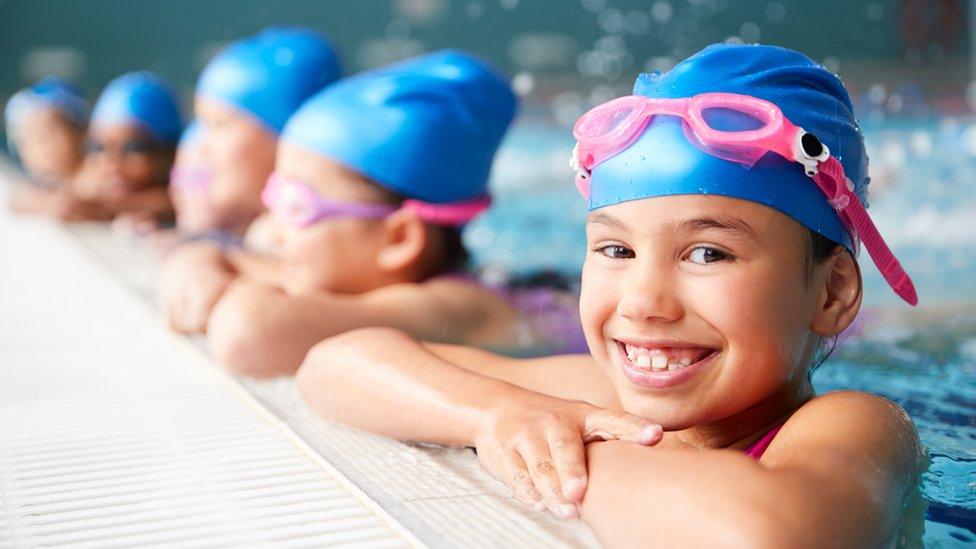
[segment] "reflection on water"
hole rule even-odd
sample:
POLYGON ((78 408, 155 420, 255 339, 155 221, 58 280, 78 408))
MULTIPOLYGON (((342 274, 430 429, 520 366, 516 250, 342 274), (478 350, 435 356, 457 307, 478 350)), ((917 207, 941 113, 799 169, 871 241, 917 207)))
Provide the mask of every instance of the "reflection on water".
MULTIPOLYGON (((916 283, 922 303, 917 310, 908 310, 889 289, 866 257, 863 262, 866 290, 862 330, 838 348, 813 377, 818 392, 846 389, 870 391, 896 401, 911 414, 932 462, 922 481, 923 500, 913 510, 925 512, 925 546, 976 543, 976 276, 976 141, 976 121, 949 118, 934 122, 883 121, 864 127, 872 162, 871 214, 916 283)), ((522 122, 508 139, 496 165, 494 186, 497 206, 472 226, 465 237, 478 263, 500 265, 511 274, 553 269, 576 279, 585 253, 583 225, 586 208, 574 189, 567 159, 573 144, 567 130, 553 123, 522 122)), ((908 546, 913 535, 908 521, 905 534, 908 546)))

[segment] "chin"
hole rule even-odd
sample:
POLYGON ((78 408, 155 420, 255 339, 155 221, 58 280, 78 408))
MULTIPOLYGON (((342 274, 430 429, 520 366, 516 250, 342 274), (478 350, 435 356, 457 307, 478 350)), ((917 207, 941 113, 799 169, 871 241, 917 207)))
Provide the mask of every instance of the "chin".
POLYGON ((670 399, 652 397, 631 392, 632 393, 620 395, 621 405, 626 412, 649 419, 661 425, 664 431, 676 431, 689 428, 701 423, 700 418, 693 410, 689 410, 679 402, 669 402, 670 399))
POLYGON ((297 295, 306 294, 318 289, 310 285, 299 275, 288 273, 282 280, 282 288, 286 294, 293 296, 297 295))

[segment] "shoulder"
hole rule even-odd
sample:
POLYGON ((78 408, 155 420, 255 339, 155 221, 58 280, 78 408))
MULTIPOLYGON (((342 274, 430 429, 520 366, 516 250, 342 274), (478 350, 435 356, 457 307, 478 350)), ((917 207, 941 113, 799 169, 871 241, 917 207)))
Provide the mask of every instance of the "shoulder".
POLYGON ((914 425, 907 413, 895 403, 877 395, 854 391, 839 391, 818 396, 806 403, 790 417, 763 456, 762 463, 771 467, 819 469, 834 469, 830 474, 841 477, 857 476, 885 483, 905 484, 917 476, 924 454, 914 425))
POLYGON ((518 340, 518 312, 504 296, 479 282, 474 278, 461 275, 435 277, 416 284, 399 284, 374 291, 371 299, 391 304, 409 302, 421 306, 428 314, 451 320, 457 337, 451 339, 479 346, 504 349, 512 347, 518 340))
POLYGON ((864 392, 847 390, 827 393, 813 398, 798 409, 784 426, 784 430, 793 430, 800 426, 809 429, 811 423, 828 421, 832 423, 831 427, 843 433, 848 432, 863 434, 870 432, 882 431, 889 436, 897 436, 917 441, 917 434, 913 423, 905 410, 890 400, 880 396, 864 392))

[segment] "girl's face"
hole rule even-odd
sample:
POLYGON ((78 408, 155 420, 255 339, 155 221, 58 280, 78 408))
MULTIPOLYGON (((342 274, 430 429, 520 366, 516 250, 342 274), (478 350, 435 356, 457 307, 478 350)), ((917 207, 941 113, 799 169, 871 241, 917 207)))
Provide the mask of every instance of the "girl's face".
POLYGON ((52 108, 38 108, 29 113, 25 118, 17 145, 19 155, 26 170, 31 176, 43 180, 60 182, 70 180, 81 164, 84 139, 84 131, 72 124, 52 108))
MULTIPOLYGON (((359 294, 385 285, 385 275, 378 265, 376 259, 385 237, 382 219, 360 219, 349 217, 337 217, 323 220, 301 229, 282 223, 282 246, 280 256, 285 266, 286 289, 290 293, 301 293, 321 291, 350 294, 359 294)), ((341 165, 285 142, 279 145, 277 172, 287 178, 301 181, 310 186, 322 197, 340 201, 376 203, 390 203, 390 196, 384 190, 341 165)))
POLYGON ((86 162, 101 197, 110 200, 165 183, 173 160, 173 148, 152 137, 149 133, 135 125, 119 124, 93 126, 89 129, 86 162))
MULTIPOLYGON (((181 187, 172 180, 168 190, 175 211, 177 228, 180 232, 191 233, 203 232, 219 228, 219 220, 211 204, 209 196, 211 185, 208 178, 206 183, 181 187)), ((202 148, 197 142, 190 146, 182 146, 178 149, 174 166, 178 169, 197 174, 196 177, 205 177, 198 174, 210 173, 210 169, 202 148)))
POLYGON ((679 430, 724 419, 748 409, 785 388, 805 389, 807 364, 817 339, 811 330, 819 294, 804 276, 804 263, 809 245, 804 227, 784 214, 753 202, 719 196, 684 195, 635 200, 591 211, 587 224, 588 251, 583 269, 581 313, 585 334, 594 358, 614 385, 624 410, 656 420, 667 430, 679 430))
POLYGON ((264 210, 260 198, 260 193, 274 167, 277 137, 254 118, 221 102, 198 97, 195 104, 196 114, 204 132, 204 145, 205 154, 214 174, 210 190, 210 203, 218 226, 210 228, 243 231, 249 222, 264 210))

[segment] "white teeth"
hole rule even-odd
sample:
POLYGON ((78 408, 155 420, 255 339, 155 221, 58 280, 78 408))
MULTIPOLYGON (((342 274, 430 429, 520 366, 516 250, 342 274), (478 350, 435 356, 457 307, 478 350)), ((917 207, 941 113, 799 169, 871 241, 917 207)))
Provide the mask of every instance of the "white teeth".
POLYGON ((656 371, 674 371, 690 366, 693 362, 693 358, 684 358, 670 357, 665 354, 655 354, 662 351, 638 346, 633 346, 628 344, 624 346, 626 355, 628 359, 632 364, 641 369, 652 369, 656 371))

